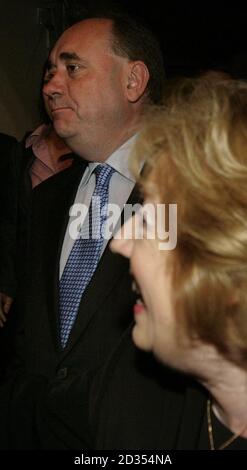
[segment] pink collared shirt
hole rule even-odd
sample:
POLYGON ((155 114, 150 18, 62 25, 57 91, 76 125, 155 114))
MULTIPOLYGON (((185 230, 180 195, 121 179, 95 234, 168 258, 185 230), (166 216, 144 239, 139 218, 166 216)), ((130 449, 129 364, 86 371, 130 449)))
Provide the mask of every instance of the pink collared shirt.
POLYGON ((61 149, 57 149, 56 155, 51 155, 47 141, 47 137, 50 132, 50 125, 45 124, 41 124, 27 139, 25 145, 26 148, 32 146, 32 149, 35 156, 35 159, 30 169, 30 174, 33 188, 39 184, 43 181, 57 173, 69 167, 72 163, 72 157, 64 160, 59 157, 70 152, 66 147, 65 144, 61 146, 61 149))

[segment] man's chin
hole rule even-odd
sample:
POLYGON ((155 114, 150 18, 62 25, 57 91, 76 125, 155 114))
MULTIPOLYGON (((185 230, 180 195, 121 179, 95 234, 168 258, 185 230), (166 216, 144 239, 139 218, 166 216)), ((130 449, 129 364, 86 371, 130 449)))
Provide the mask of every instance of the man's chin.
POLYGON ((53 122, 53 126, 55 130, 59 137, 66 139, 71 137, 74 135, 73 131, 69 128, 69 126, 64 124, 64 123, 59 122, 59 120, 54 120, 53 122))

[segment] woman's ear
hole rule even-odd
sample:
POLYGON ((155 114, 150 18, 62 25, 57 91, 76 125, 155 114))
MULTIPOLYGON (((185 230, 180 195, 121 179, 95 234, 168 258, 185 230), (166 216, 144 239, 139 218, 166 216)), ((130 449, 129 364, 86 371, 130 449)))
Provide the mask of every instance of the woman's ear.
POLYGON ((126 91, 127 97, 130 102, 135 102, 139 100, 145 92, 150 76, 147 66, 141 61, 135 61, 129 63, 129 67, 126 87, 126 91))

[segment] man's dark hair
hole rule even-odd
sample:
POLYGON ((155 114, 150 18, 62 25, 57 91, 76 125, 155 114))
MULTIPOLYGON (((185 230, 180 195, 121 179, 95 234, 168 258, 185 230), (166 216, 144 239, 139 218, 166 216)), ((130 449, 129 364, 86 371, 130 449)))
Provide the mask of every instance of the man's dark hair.
POLYGON ((163 58, 159 44, 153 33, 145 26, 140 22, 126 15, 124 16, 112 16, 113 26, 113 50, 117 55, 126 56, 131 60, 142 60, 146 65, 150 74, 150 78, 147 87, 147 91, 150 101, 154 103, 159 103, 162 98, 162 94, 165 76, 163 58))
POLYGON ((158 40, 150 29, 144 24, 143 20, 138 19, 125 13, 112 11, 105 11, 99 10, 97 11, 84 13, 80 18, 76 17, 72 23, 82 20, 92 18, 107 19, 112 20, 113 26, 113 41, 112 45, 114 53, 120 56, 128 57, 131 60, 140 60, 144 62, 149 70, 150 78, 148 83, 146 92, 150 101, 155 104, 161 103, 162 98, 165 76, 164 64, 162 52, 158 40))

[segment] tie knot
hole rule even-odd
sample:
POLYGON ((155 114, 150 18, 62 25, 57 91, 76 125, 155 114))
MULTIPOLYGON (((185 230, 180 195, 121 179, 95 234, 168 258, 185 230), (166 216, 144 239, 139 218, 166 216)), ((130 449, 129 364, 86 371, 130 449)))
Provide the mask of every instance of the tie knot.
POLYGON ((115 170, 110 166, 106 164, 101 164, 97 166, 94 171, 96 178, 96 185, 97 187, 102 186, 102 187, 108 184, 111 177, 115 170))

